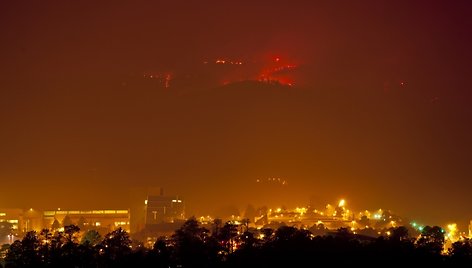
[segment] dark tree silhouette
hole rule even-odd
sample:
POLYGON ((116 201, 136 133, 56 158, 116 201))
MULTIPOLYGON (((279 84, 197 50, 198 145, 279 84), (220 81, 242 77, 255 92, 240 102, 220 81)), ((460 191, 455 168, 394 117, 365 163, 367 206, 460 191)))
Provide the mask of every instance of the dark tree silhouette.
POLYGON ((350 229, 343 227, 340 228, 339 227, 336 233, 336 237, 343 240, 349 240, 353 238, 353 234, 350 229))
POLYGON ((9 249, 5 258, 5 262, 7 267, 14 267, 12 268, 19 267, 27 267, 27 260, 23 257, 24 253, 24 252, 22 244, 20 240, 16 240, 10 245, 9 249))
POLYGON ((153 255, 151 259, 157 266, 158 267, 170 267, 172 263, 172 259, 171 258, 173 253, 172 250, 173 250, 171 246, 165 237, 159 237, 156 241, 150 254, 154 254, 153 255))
POLYGON ((244 249, 249 250, 254 248, 257 244, 257 240, 252 232, 247 231, 243 233, 242 233, 240 237, 241 243, 241 248, 244 249))
POLYGON ((104 240, 100 243, 99 248, 100 246, 100 252, 105 259, 105 262, 114 263, 116 264, 118 261, 131 253, 131 244, 132 242, 130 238, 128 233, 120 227, 104 236, 104 240))
POLYGON ((76 239, 77 234, 80 230, 78 226, 73 225, 69 225, 64 227, 64 232, 57 232, 51 240, 51 247, 47 244, 42 245, 48 250, 43 251, 51 254, 48 256, 49 261, 45 262, 46 264, 50 262, 57 266, 64 267, 74 267, 78 266, 81 262, 81 254, 78 249, 78 245, 76 239))
POLYGON ((274 231, 272 228, 263 228, 261 231, 261 232, 263 236, 264 242, 266 242, 271 241, 273 237, 274 231))
POLYGON ((440 255, 443 249, 444 243, 445 242, 444 231, 441 227, 437 226, 429 227, 431 226, 425 226, 419 238, 416 242, 418 247, 427 253, 438 256, 440 255))
POLYGON ((360 235, 362 235, 370 237, 375 237, 375 238, 379 236, 378 232, 374 229, 370 227, 369 228, 365 228, 356 230, 356 232, 360 235))
POLYGON ((471 239, 467 238, 458 241, 452 244, 452 246, 449 250, 449 253, 451 257, 451 261, 454 263, 471 263, 472 261, 472 243, 471 239))
POLYGON ((244 227, 244 230, 240 231, 242 232, 240 233, 249 231, 249 225, 251 222, 252 221, 248 218, 244 218, 243 220, 242 218, 241 225, 242 226, 244 227))
POLYGON ((390 240, 395 241, 402 241, 409 240, 409 232, 407 228, 403 226, 398 227, 392 228, 390 230, 391 235, 389 237, 390 240))
POLYGON ((79 244, 86 245, 93 247, 99 244, 102 238, 98 232, 99 231, 93 230, 89 230, 83 235, 79 244))
POLYGON ((210 239, 208 229, 201 227, 194 217, 192 217, 183 224, 182 227, 175 231, 174 235, 171 237, 175 248, 174 255, 174 260, 184 267, 204 267, 209 265, 208 260, 209 255, 213 255, 213 252, 207 252, 206 243, 210 239))
POLYGON ((390 235, 386 237, 381 236, 376 238, 360 235, 343 228, 324 236, 314 236, 310 231, 290 226, 282 226, 275 230, 268 228, 260 230, 250 229, 238 235, 236 226, 228 222, 217 232, 210 236, 207 229, 203 227, 192 217, 175 231, 171 238, 160 237, 155 243, 153 249, 147 250, 139 243, 133 248, 128 234, 120 228, 107 234, 102 241, 96 231, 90 231, 84 234, 80 245, 75 237, 78 231, 78 226, 67 226, 63 232, 51 233, 47 228, 38 235, 34 232, 27 232, 23 239, 15 241, 6 252, 5 267, 191 267, 305 267, 307 263, 318 267, 361 264, 365 267, 381 265, 385 266, 406 267, 413 265, 424 267, 459 267, 472 265, 472 242, 468 239, 462 239, 452 245, 447 254, 443 254, 444 235, 441 227, 425 227, 420 237, 416 240, 408 236, 408 229, 404 227, 390 228, 390 235))
POLYGON ((321 236, 326 235, 327 231, 326 226, 325 228, 324 224, 320 223, 321 224, 315 224, 309 229, 312 234, 316 236, 321 236))
MULTIPOLYGON (((10 244, 4 244, 0 246, 0 256, 5 257, 10 247, 10 244)), ((3 264, 4 260, 5 259, 0 258, 0 262, 2 262, 3 264)))
POLYGON ((79 233, 80 229, 78 226, 74 225, 69 225, 64 227, 64 235, 66 239, 66 242, 68 243, 77 242, 75 241, 77 238, 77 234, 79 233))
POLYGON ((294 227, 288 226, 282 226, 275 231, 275 240, 278 241, 287 241, 293 238, 295 235, 297 231, 298 230, 294 227))
POLYGON ((40 266, 41 260, 39 253, 40 242, 37 235, 35 231, 27 232, 21 241, 17 240, 11 245, 5 260, 8 267, 36 267, 40 266))
POLYGON ((41 245, 38 253, 42 256, 42 261, 46 266, 50 264, 51 262, 50 248, 53 237, 53 233, 48 229, 42 229, 39 238, 41 242, 42 240, 41 245))
POLYGON ((224 226, 221 229, 220 234, 218 237, 219 241, 223 242, 224 247, 228 253, 232 253, 234 249, 236 240, 236 238, 238 234, 237 226, 233 224, 230 222, 226 222, 224 226))

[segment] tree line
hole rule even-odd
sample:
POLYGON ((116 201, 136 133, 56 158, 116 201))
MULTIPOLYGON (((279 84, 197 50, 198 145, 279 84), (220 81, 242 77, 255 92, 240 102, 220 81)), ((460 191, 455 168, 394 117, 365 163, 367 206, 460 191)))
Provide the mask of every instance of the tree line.
POLYGON ((25 267, 308 267, 331 265, 337 266, 358 264, 365 267, 378 266, 404 266, 419 265, 423 266, 446 267, 462 264, 472 265, 472 241, 466 238, 454 243, 446 253, 443 249, 445 241, 444 231, 438 226, 426 226, 419 236, 410 236, 408 229, 404 226, 389 229, 389 236, 372 237, 353 233, 350 229, 344 228, 322 235, 315 235, 309 230, 286 226, 282 226, 276 229, 267 228, 259 229, 250 228, 247 221, 241 225, 215 220, 211 226, 210 230, 202 226, 194 217, 187 221, 169 237, 159 237, 151 249, 140 243, 133 242, 126 231, 119 228, 101 237, 97 231, 89 230, 78 239, 80 228, 75 225, 66 226, 63 231, 50 232, 47 228, 38 233, 34 231, 26 233, 22 240, 17 240, 7 248, 3 263, 4 268, 25 267))

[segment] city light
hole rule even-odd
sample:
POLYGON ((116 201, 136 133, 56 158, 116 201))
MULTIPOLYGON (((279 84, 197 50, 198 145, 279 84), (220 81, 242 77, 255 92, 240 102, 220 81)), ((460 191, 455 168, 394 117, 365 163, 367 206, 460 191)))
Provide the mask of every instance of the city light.
POLYGON ((352 265, 357 266, 459 266, 465 259, 472 266, 472 157, 472 1, 370 1, 112 1, 56 1, 0 1, 0 164, 0 267, 90 267, 137 266, 141 265, 171 267, 287 267, 352 265), (122 239, 114 230, 124 231, 122 239))
POLYGON ((450 240, 454 242, 458 240, 459 239, 458 235, 458 231, 457 224, 455 223, 450 223, 452 224, 447 224, 447 233, 446 237, 450 240))

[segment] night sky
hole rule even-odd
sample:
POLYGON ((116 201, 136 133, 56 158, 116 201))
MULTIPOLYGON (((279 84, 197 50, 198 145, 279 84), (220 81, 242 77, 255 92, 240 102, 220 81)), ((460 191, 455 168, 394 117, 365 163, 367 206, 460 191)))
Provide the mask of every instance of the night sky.
POLYGON ((188 214, 213 213, 230 204, 243 210, 248 204, 302 206, 310 202, 320 208, 343 197, 354 210, 386 208, 428 224, 444 224, 455 220, 464 226, 472 217, 472 172, 471 168, 472 136, 471 80, 472 74, 472 5, 470 1, 127 1, 0 1, 0 207, 51 208, 126 207, 130 189, 162 185, 168 194, 178 194, 186 200, 188 214), (256 64, 271 61, 275 56, 300 66, 294 87, 271 87, 244 84, 158 88, 147 85, 142 78, 146 72, 171 70, 174 75, 191 75, 201 69, 202 62, 222 58, 232 58, 256 64), (255 181, 274 177, 286 180, 286 185, 264 185, 255 181))

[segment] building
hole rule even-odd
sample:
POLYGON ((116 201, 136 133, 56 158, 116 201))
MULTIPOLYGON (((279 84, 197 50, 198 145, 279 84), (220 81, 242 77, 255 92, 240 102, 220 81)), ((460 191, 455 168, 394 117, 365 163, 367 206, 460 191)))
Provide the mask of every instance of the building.
POLYGON ((0 209, 0 244, 11 244, 15 240, 22 236, 25 233, 29 231, 40 231, 42 227, 42 221, 41 214, 39 211, 31 209, 26 210, 15 208, 8 208, 4 209, 0 209))
POLYGON ((130 233, 130 211, 127 209, 122 209, 84 210, 62 210, 58 209, 56 210, 48 210, 43 212, 43 224, 44 228, 55 229, 60 226, 61 227, 72 224, 78 225, 83 230, 92 229, 96 230, 103 235, 120 227, 130 233))
POLYGON ((8 209, 0 209, 0 223, 6 223, 10 226, 13 233, 20 234, 25 233, 32 230, 39 231, 42 227, 41 213, 38 211, 31 208, 27 210, 20 209, 16 208, 10 208, 8 209))
POLYGON ((467 237, 472 238, 472 220, 470 220, 468 228, 469 234, 468 233, 469 236, 467 237))
POLYGON ((11 233, 17 233, 22 232, 24 224, 23 215, 23 210, 21 209, 0 209, 0 223, 2 223, 3 228, 9 228, 11 233))
POLYGON ((23 209, 0 209, 0 244, 11 244, 15 240, 16 240, 19 235, 22 231, 23 227, 23 209))
POLYGON ((176 221, 183 220, 185 219, 185 210, 184 201, 178 196, 165 196, 162 188, 161 187, 158 194, 151 191, 148 195, 145 201, 145 224, 146 226, 158 224, 163 223, 172 223, 176 221))

